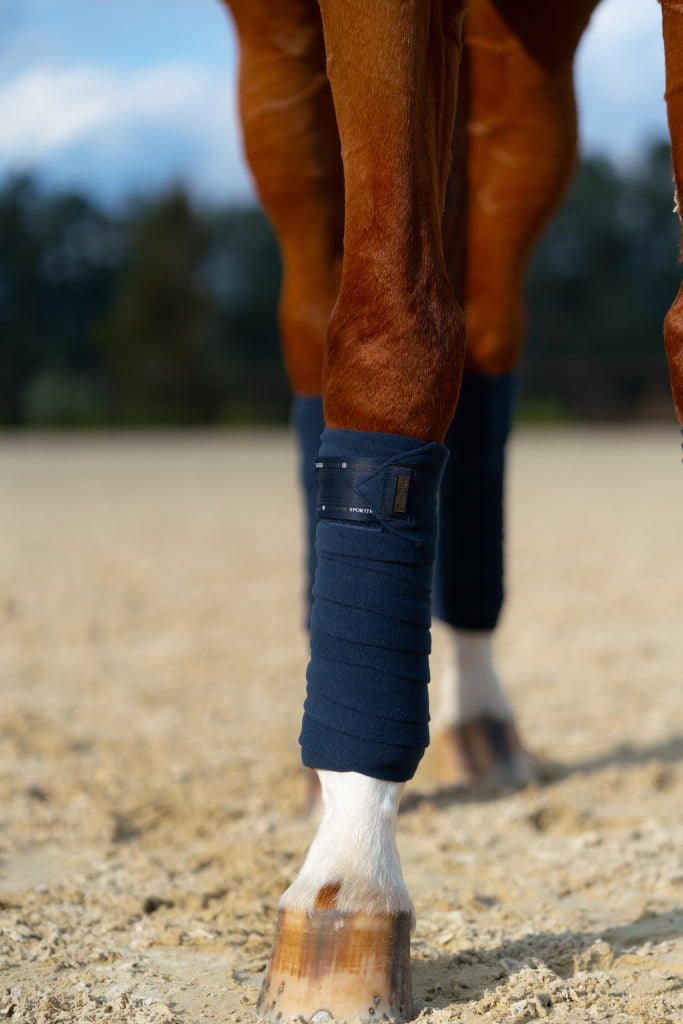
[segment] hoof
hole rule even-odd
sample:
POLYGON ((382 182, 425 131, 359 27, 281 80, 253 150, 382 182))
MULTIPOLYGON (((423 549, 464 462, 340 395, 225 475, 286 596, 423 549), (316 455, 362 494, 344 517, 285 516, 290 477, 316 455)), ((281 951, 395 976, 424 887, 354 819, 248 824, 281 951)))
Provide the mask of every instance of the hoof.
POLYGON ((482 783, 504 786, 524 786, 538 778, 538 766, 534 756, 523 746, 514 722, 483 716, 441 730, 435 735, 434 746, 440 773, 446 782, 467 784, 482 783))
POLYGON ((409 1020, 412 1015, 412 995, 410 965, 410 941, 411 915, 406 912, 390 915, 370 915, 329 910, 315 910, 309 913, 280 909, 273 947, 257 1006, 257 1016, 282 1024, 290 1021, 301 1020, 319 1024, 332 1020, 359 1018, 367 1021, 381 1019, 409 1020))

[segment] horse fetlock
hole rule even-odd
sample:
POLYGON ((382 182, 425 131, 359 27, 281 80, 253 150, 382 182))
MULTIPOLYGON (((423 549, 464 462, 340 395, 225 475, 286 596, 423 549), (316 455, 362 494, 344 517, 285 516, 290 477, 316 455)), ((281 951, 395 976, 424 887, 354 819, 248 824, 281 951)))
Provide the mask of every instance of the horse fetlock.
POLYGON ((398 806, 402 785, 370 778, 357 773, 320 771, 323 811, 318 831, 312 843, 300 874, 280 900, 280 910, 304 915, 328 910, 346 914, 389 915, 408 914, 412 926, 414 912, 402 875, 395 835, 398 806))

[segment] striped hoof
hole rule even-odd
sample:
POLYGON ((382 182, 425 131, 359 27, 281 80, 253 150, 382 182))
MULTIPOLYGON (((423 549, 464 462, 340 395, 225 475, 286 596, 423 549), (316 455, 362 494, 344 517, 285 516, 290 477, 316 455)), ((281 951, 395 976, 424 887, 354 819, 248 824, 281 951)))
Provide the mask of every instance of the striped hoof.
POLYGON ((412 1015, 412 998, 410 964, 411 915, 407 912, 390 915, 372 915, 334 910, 315 910, 309 913, 280 909, 272 951, 257 1006, 257 1016, 282 1024, 294 1020, 323 1024, 331 1020, 358 1018, 363 1020, 382 1019, 409 1020, 412 1015))
POLYGON ((524 786, 538 778, 538 766, 535 758, 523 745, 513 721, 504 721, 487 716, 481 717, 439 730, 434 737, 434 748, 440 773, 445 781, 453 783, 484 783, 502 786, 524 786))

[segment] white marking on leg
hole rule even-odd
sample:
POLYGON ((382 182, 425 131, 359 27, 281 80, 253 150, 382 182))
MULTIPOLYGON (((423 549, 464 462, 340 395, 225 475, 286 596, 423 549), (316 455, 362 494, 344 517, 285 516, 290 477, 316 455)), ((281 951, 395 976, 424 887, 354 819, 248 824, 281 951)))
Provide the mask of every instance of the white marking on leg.
POLYGON ((485 716, 489 716, 501 720, 511 720, 513 716, 512 710, 503 690, 502 683, 494 665, 493 654, 493 633, 488 631, 468 631, 454 629, 452 633, 454 642, 455 663, 447 667, 441 676, 436 691, 434 719, 437 726, 444 727, 485 716))
POLYGON ((399 855, 395 840, 398 806, 403 784, 373 779, 360 774, 319 771, 322 790, 323 812, 318 831, 310 847, 302 871, 280 900, 280 908, 301 911, 312 911, 321 892, 328 893, 333 900, 334 908, 344 912, 360 912, 374 914, 393 914, 403 911, 410 912, 414 923, 414 912, 402 875, 399 855))

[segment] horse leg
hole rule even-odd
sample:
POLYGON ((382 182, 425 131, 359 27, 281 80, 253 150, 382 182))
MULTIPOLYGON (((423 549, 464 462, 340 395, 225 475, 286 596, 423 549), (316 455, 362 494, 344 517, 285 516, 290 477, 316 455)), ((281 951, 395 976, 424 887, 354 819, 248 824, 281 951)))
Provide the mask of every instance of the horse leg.
POLYGON ((266 213, 277 235, 284 269, 278 316, 285 363, 294 395, 292 418, 300 454, 300 474, 304 492, 308 548, 307 620, 309 616, 315 566, 315 538, 317 487, 314 468, 324 424, 321 391, 322 362, 328 321, 339 289, 343 235, 343 170, 334 108, 326 72, 322 25, 317 0, 290 0, 274 5, 266 0, 229 0, 240 39, 240 108, 246 154, 266 213))
POLYGON ((435 747, 443 775, 453 781, 481 779, 521 784, 534 775, 535 764, 522 745, 492 656, 493 637, 503 602, 503 548, 505 451, 513 403, 514 374, 523 337, 523 272, 532 244, 560 201, 573 168, 576 143, 576 115, 572 76, 573 54, 596 0, 577 0, 573 4, 549 5, 539 0, 472 0, 465 22, 458 116, 453 145, 461 159, 454 159, 444 218, 444 248, 456 294, 462 297, 467 325, 467 350, 460 402, 445 442, 450 451, 440 494, 440 534, 435 586, 435 613, 451 626, 457 669, 449 668, 439 682, 435 747), (461 225, 467 223, 465 246, 461 225))
MULTIPOLYGON (((671 139, 676 197, 676 209, 681 217, 681 197, 683 193, 683 6, 675 0, 661 0, 666 64, 666 98, 671 139)), ((675 410, 683 429, 683 283, 677 296, 665 319, 664 337, 671 379, 675 410)))
POLYGON ((318 559, 311 627, 311 658, 301 742, 304 763, 320 771, 324 814, 300 875, 282 898, 274 945, 258 1008, 271 1019, 411 1016, 409 940, 413 909, 403 881, 394 837, 398 802, 403 783, 413 775, 428 739, 427 688, 432 569, 435 550, 437 488, 445 454, 441 443, 456 403, 464 350, 463 318, 455 302, 443 258, 439 223, 447 173, 460 45, 461 3, 382 1, 364 6, 348 0, 321 1, 330 78, 340 133, 346 185, 344 259, 339 297, 330 324, 323 376, 326 427, 318 461, 320 519, 316 539, 318 559))

